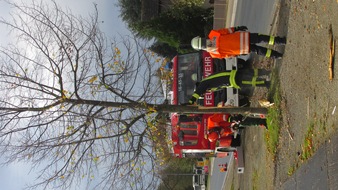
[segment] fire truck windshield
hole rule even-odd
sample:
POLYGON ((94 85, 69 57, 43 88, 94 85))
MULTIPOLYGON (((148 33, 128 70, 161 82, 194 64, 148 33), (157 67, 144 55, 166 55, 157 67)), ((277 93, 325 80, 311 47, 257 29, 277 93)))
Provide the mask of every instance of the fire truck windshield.
POLYGON ((202 77, 200 73, 201 65, 201 58, 198 53, 190 53, 192 54, 179 55, 178 58, 179 62, 177 76, 178 82, 177 80, 178 86, 178 101, 180 104, 187 103, 191 97, 194 91, 196 82, 200 80, 202 77))

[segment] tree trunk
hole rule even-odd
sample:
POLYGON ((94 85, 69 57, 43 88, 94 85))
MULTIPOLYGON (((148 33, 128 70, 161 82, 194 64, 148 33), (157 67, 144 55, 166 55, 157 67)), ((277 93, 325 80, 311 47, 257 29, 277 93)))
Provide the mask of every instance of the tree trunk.
POLYGON ((182 113, 189 113, 193 114, 204 113, 220 113, 239 114, 244 114, 242 115, 251 114, 267 114, 267 108, 263 108, 245 107, 213 107, 193 106, 172 105, 159 105, 155 107, 158 112, 169 113, 173 112, 182 113))

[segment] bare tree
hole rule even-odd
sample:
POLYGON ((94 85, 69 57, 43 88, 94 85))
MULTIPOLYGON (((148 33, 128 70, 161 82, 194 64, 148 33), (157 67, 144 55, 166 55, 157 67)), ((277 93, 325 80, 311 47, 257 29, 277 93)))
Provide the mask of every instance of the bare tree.
MULTIPOLYGON (((187 111, 200 112, 197 107, 160 105, 157 101, 159 87, 152 74, 156 71, 154 65, 156 58, 144 48, 144 44, 131 36, 110 40, 99 30, 98 12, 95 6, 94 12, 88 18, 76 17, 68 10, 63 10, 54 2, 48 5, 41 2, 34 2, 29 4, 20 4, 10 3, 15 9, 10 20, 2 18, 0 23, 7 25, 12 35, 16 37, 16 41, 0 49, 0 150, 7 163, 19 161, 29 162, 41 169, 37 182, 28 187, 33 189, 37 187, 64 189, 85 183, 88 188, 111 189, 153 189, 157 183, 154 175, 156 155, 150 141, 154 118, 157 112, 187 111), (127 56, 122 56, 121 51, 127 56)), ((241 108, 232 110, 203 110, 203 112, 242 112, 241 108)))
POLYGON ((28 161, 37 166, 44 162, 38 181, 32 188, 38 186, 60 188, 65 189, 83 182, 96 182, 96 184, 87 183, 88 187, 95 185, 108 189, 121 189, 125 187, 132 189, 147 189, 153 181, 153 165, 154 155, 150 145, 148 137, 150 129, 147 123, 152 118, 146 102, 155 102, 157 87, 151 76, 154 71, 155 58, 144 49, 140 41, 131 37, 121 37, 120 39, 108 40, 99 29, 98 14, 96 7, 94 13, 88 18, 75 17, 70 11, 64 11, 54 2, 50 5, 34 2, 31 4, 10 4, 16 9, 12 15, 13 21, 1 19, 1 23, 7 25, 11 30, 11 35, 18 37, 11 45, 1 48, 0 79, 1 98, 0 103, 0 129, 1 151, 7 158, 7 163, 15 161, 28 161), (143 176, 147 176, 147 183, 143 182, 143 176), (125 52, 126 57, 122 57, 121 51, 125 52))

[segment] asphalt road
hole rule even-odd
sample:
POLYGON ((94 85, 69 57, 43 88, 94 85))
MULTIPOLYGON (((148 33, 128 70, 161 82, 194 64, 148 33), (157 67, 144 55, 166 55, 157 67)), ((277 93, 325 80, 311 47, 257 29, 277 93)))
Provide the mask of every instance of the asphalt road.
POLYGON ((237 3, 234 25, 235 26, 243 25, 247 26, 250 32, 261 33, 268 34, 271 28, 271 24, 273 23, 274 14, 276 9, 276 0, 254 0, 256 1, 248 0, 240 0, 242 1, 237 1, 237 3))
POLYGON ((281 189, 286 190, 292 189, 295 190, 301 190, 305 189, 312 190, 322 190, 331 189, 333 190, 338 188, 338 135, 334 135, 333 138, 328 141, 318 149, 316 153, 307 163, 303 165, 297 170, 295 174, 290 177, 287 182, 282 185, 281 189))

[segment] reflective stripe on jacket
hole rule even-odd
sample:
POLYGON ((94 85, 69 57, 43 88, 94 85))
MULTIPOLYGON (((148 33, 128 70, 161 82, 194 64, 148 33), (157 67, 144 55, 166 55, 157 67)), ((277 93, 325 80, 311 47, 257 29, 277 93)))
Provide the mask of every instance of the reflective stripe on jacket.
POLYGON ((192 96, 197 100, 201 95, 208 91, 214 91, 219 90, 225 88, 231 88, 231 87, 239 89, 240 88, 236 83, 235 78, 237 70, 230 70, 232 71, 227 71, 214 74, 202 79, 200 83, 195 91, 192 96))
POLYGON ((216 44, 217 50, 213 51, 214 52, 209 52, 212 57, 215 58, 227 58, 250 53, 249 44, 250 44, 249 39, 249 32, 243 31, 234 32, 234 27, 230 28, 228 28, 216 30, 212 30, 209 34, 209 39, 214 43, 212 44, 216 44))

